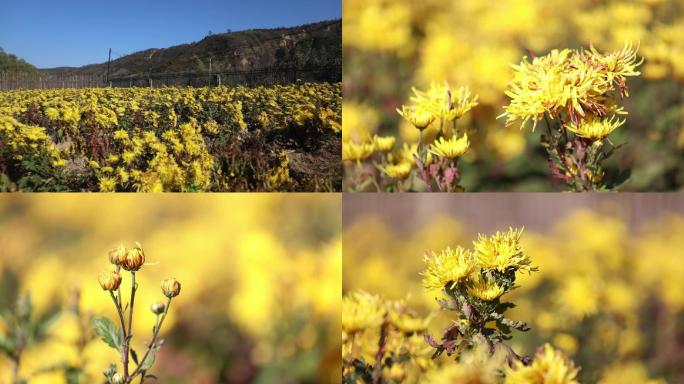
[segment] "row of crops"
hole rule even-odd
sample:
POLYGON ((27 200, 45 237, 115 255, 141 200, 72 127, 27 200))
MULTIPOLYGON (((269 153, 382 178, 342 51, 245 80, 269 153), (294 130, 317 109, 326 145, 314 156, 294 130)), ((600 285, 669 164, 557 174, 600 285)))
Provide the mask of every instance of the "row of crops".
POLYGON ((342 187, 338 162, 326 161, 330 158, 339 158, 341 129, 341 84, 298 83, 271 87, 163 88, 18 90, 0 93, 0 190, 47 191, 132 191, 139 192, 162 191, 238 191, 337 190, 342 187))

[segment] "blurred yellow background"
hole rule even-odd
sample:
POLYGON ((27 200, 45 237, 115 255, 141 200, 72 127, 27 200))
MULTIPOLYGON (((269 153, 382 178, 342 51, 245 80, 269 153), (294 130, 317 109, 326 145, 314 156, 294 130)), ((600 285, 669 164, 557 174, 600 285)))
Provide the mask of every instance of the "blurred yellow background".
MULTIPOLYGON (((21 362, 20 375, 34 383, 66 383, 64 370, 49 371, 54 366, 84 367, 81 383, 99 382, 107 365, 118 360, 117 352, 96 339, 79 349, 76 345, 83 335, 81 324, 88 314, 116 317, 112 301, 97 283, 98 273, 111 268, 106 252, 122 242, 128 247, 139 241, 144 247, 148 264, 137 273, 139 287, 136 299, 134 327, 134 347, 144 351, 143 341, 149 340, 154 317, 149 308, 152 303, 164 299, 159 284, 163 278, 176 277, 182 284, 181 294, 173 302, 161 336, 167 338, 152 371, 164 383, 185 383, 190 376, 197 383, 235 382, 288 383, 327 382, 339 379, 341 257, 340 213, 342 196, 331 194, 248 194, 157 195, 16 194, 0 196, 0 307, 5 310, 14 306, 18 294, 30 293, 36 317, 58 308, 62 310, 49 329, 47 340, 27 348, 21 362), (72 311, 77 301, 81 316, 72 311)), ((0 383, 9 382, 12 368, 10 360, 0 355, 0 383)), ((130 289, 130 275, 124 276, 124 293, 130 289)), ((0 336, 8 326, 0 320, 0 336)))
MULTIPOLYGON (((362 290, 393 300, 409 297, 408 302, 423 316, 439 311, 435 299, 440 293, 423 291, 420 273, 424 268, 423 255, 429 251, 439 252, 447 246, 470 248, 478 233, 490 234, 510 227, 526 227, 522 237, 523 248, 540 271, 529 275, 523 273, 517 282, 520 288, 503 298, 518 305, 510 313, 512 319, 528 322, 532 330, 525 333, 515 331, 511 342, 516 350, 531 356, 538 346, 548 342, 565 351, 582 369, 579 376, 582 383, 622 384, 627 383, 679 383, 684 381, 684 272, 684 197, 676 194, 475 194, 455 195, 403 194, 379 196, 368 194, 346 195, 343 204, 343 292, 362 290)), ((448 323, 449 313, 435 317, 429 330, 437 338, 448 323)), ((445 364, 454 363, 444 357, 445 364)))

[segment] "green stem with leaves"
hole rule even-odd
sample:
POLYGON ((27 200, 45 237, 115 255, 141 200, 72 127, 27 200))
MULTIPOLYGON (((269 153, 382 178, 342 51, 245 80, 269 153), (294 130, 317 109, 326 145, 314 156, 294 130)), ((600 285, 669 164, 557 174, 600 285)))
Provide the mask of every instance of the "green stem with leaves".
MULTIPOLYGON (((153 330, 152 338, 145 353, 136 368, 127 380, 126 383, 130 383, 137 375, 145 371, 149 367, 146 367, 146 361, 150 354, 155 348, 155 346, 160 330, 169 310, 172 298, 168 298, 164 311, 158 321, 153 330)), ((141 381, 145 379, 143 374, 143 378, 141 381)))

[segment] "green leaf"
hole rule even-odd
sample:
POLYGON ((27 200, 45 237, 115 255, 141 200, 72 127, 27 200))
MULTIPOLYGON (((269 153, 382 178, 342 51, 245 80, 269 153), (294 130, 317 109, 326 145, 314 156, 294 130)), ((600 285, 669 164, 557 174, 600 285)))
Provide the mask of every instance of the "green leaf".
POLYGON ((14 356, 16 352, 16 347, 14 342, 10 339, 2 335, 0 335, 0 351, 10 357, 14 356))
POLYGON ((142 371, 146 371, 150 369, 153 365, 155 361, 155 353, 154 351, 150 351, 144 362, 140 365, 140 370, 142 371))
POLYGON ((119 331, 115 325, 107 317, 93 317, 93 324, 95 328, 95 333, 108 345, 113 348, 117 350, 121 350, 122 344, 122 340, 121 335, 119 331))
POLYGON ((136 351, 132 348, 131 347, 130 351, 133 362, 137 365, 139 365, 138 356, 136 351))

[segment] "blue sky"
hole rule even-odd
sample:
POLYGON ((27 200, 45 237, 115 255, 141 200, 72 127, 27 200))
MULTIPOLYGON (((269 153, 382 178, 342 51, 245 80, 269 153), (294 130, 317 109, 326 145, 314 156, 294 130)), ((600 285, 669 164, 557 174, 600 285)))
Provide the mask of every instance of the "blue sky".
POLYGON ((0 6, 0 45, 6 52, 13 53, 40 68, 63 66, 79 66, 107 61, 108 47, 113 49, 113 58, 149 48, 160 48, 201 40, 210 30, 215 33, 248 29, 298 25, 323 20, 341 18, 341 0, 194 0, 190 1, 168 0, 115 0, 111 1, 91 0, 3 0, 0 6))

